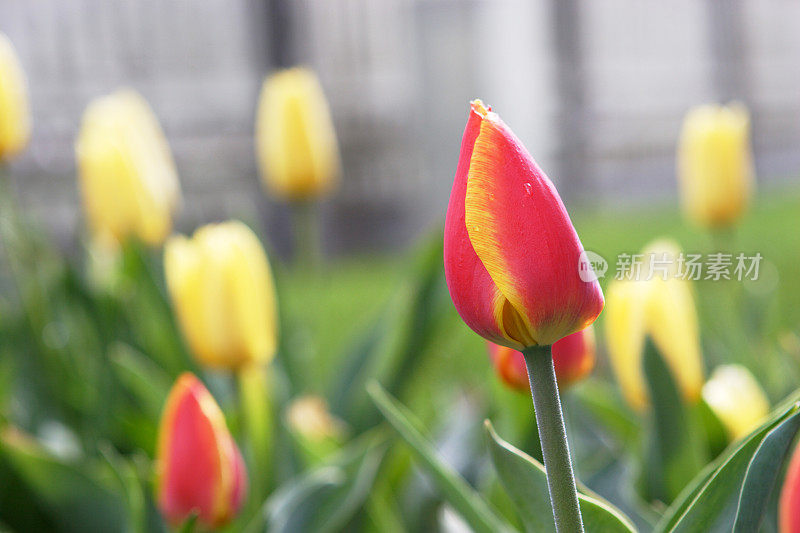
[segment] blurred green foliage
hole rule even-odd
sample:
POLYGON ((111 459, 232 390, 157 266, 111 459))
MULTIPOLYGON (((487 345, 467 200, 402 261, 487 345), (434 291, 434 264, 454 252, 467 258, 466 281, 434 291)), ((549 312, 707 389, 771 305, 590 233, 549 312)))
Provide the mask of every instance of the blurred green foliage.
MULTIPOLYGON (((541 489, 540 450, 529 396, 503 388, 490 366, 484 342, 461 322, 451 304, 443 276, 440 229, 435 229, 407 253, 332 259, 320 271, 296 270, 273 257, 281 321, 280 348, 268 381, 272 426, 270 468, 266 500, 250 502, 231 530, 260 531, 356 530, 369 531, 436 530, 447 507, 465 518, 475 514, 458 508, 478 500, 478 519, 516 529, 525 523, 526 512, 510 492, 508 468, 523 468, 532 495, 541 489), (293 399, 308 392, 326 397, 332 413, 344 422, 346 435, 342 447, 309 465, 286 423, 285 409, 293 399), (409 447, 393 445, 396 434, 385 429, 386 400, 376 405, 366 391, 373 380, 400 402, 393 426, 403 427, 406 411, 415 415, 418 434, 409 447), (494 456, 482 422, 492 419, 494 456), (440 482, 432 485, 422 473, 432 467, 440 482), (494 468, 500 458, 506 470, 494 468)), ((0 214, 1 249, 0 290, 0 526, 21 531, 159 531, 165 529, 153 502, 152 459, 161 407, 174 378, 185 369, 200 374, 222 407, 252 471, 255 465, 239 407, 237 383, 230 375, 203 371, 192 361, 177 330, 165 293, 160 254, 132 243, 124 247, 110 282, 97 283, 82 246, 64 255, 7 202, 0 214)), ((668 372, 657 355, 647 358, 648 379, 656 406, 653 415, 637 415, 625 405, 609 371, 599 327, 599 361, 593 377, 564 393, 565 416, 583 492, 597 501, 608 500, 643 531, 672 522, 692 504, 685 491, 711 482, 729 507, 714 516, 723 523, 755 524, 763 517, 739 515, 730 502, 739 497, 747 473, 747 491, 773 512, 776 470, 750 476, 746 467, 760 455, 780 463, 796 430, 796 414, 788 404, 739 448, 729 448, 710 466, 727 444, 718 422, 705 406, 682 406, 668 372)), ((683 223, 672 205, 580 214, 574 221, 585 247, 613 262, 618 253, 635 253, 655 237, 671 236, 688 252, 718 251, 719 246, 764 257, 759 282, 695 282, 706 368, 732 360, 746 365, 759 379, 774 405, 796 390, 800 373, 800 254, 800 190, 789 189, 762 194, 735 234, 710 236, 683 223)), ((695 512, 713 512, 710 504, 695 512)))

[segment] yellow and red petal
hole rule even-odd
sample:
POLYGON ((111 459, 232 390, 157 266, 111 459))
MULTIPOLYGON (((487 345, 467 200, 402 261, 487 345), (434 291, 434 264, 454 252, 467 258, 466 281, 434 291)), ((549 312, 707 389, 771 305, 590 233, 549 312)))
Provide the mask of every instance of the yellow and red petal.
POLYGON ((157 496, 159 508, 170 523, 180 523, 196 511, 200 521, 210 527, 216 527, 225 523, 234 515, 242 501, 246 485, 244 469, 240 454, 226 426, 222 412, 204 385, 192 373, 184 373, 179 377, 169 395, 160 424, 157 454, 157 496))
POLYGON ((454 304, 465 323, 487 340, 516 349, 537 345, 548 345, 591 324, 603 308, 603 296, 597 281, 582 281, 578 266, 583 248, 555 188, 512 132, 492 110, 476 99, 472 104, 462 143, 460 157, 447 211, 444 241, 444 259, 447 282, 454 304))
POLYGON ((597 281, 582 281, 578 267, 583 248, 556 189, 513 133, 495 113, 484 109, 480 116, 479 130, 472 147, 464 199, 466 230, 474 251, 501 294, 493 301, 495 321, 509 345, 516 346, 549 345, 561 338, 586 327, 598 316, 603 306, 603 296, 597 281))
MULTIPOLYGON (((501 296, 497 287, 473 248, 468 235, 465 220, 465 201, 469 168, 474 143, 480 131, 482 116, 485 109, 480 101, 474 101, 472 106, 463 137, 460 156, 446 216, 444 238, 444 264, 447 283, 452 299, 459 314, 466 324, 477 333, 487 339, 502 344, 508 344, 495 316, 495 301, 501 296)), ((524 347, 518 344, 517 348, 524 347)))

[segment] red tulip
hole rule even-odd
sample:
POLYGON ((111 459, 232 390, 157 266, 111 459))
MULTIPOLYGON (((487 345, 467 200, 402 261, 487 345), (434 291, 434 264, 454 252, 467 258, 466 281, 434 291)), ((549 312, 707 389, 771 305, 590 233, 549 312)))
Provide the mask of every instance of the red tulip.
POLYGON ((157 456, 157 501, 162 512, 171 524, 180 524, 196 511, 200 523, 211 528, 216 528, 229 523, 239 510, 247 492, 247 474, 239 449, 228 431, 223 414, 213 397, 201 382, 192 373, 184 373, 178 378, 168 397, 160 423, 157 456))
POLYGON ((800 445, 798 445, 794 452, 787 471, 780 496, 779 507, 779 529, 780 533, 800 533, 800 445))
POLYGON ((460 316, 473 330, 490 341, 519 350, 536 345, 551 345, 558 340, 591 324, 603 309, 603 296, 597 280, 583 281, 579 275, 579 264, 583 248, 564 206, 554 186, 506 124, 478 99, 472 102, 461 148, 461 153, 447 211, 444 240, 444 265, 449 291, 460 316))
MULTIPOLYGON (((585 329, 574 333, 557 341, 552 347, 552 353, 557 381, 559 388, 563 389, 580 380, 590 373, 595 363, 595 342, 593 328, 590 326, 585 329)), ((488 342, 490 356, 497 372, 506 385, 520 391, 530 392, 529 380, 525 361, 522 353, 514 349, 488 342)))

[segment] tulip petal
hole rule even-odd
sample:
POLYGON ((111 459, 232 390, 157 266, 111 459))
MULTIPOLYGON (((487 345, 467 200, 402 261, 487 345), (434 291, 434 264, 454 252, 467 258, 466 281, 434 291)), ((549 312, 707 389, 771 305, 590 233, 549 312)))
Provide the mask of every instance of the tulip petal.
POLYGON ((529 392, 530 388, 526 363, 523 354, 515 349, 489 342, 488 346, 490 357, 497 372, 504 383, 513 389, 525 392, 529 392))
POLYGON ((642 365, 645 331, 645 322, 644 317, 648 288, 645 282, 624 280, 626 281, 614 281, 607 287, 608 304, 604 316, 605 335, 612 368, 623 393, 629 404, 638 410, 642 410, 648 403, 648 398, 642 365))
POLYGON ((245 345, 249 360, 263 362, 270 360, 275 353, 277 341, 277 319, 275 305, 275 293, 271 271, 262 247, 254 233, 244 224, 237 222, 226 223, 229 233, 232 258, 228 265, 228 278, 231 284, 231 297, 235 302, 232 307, 234 314, 232 321, 239 333, 239 337, 245 345))
POLYGON ((800 533, 800 444, 795 449, 787 469, 779 500, 779 529, 781 533, 800 533))
POLYGON ((0 33, 0 161, 7 160, 20 152, 27 144, 30 137, 31 127, 31 119, 28 98, 26 77, 20 65, 14 48, 10 41, 4 34, 0 33))
POLYGON ((699 326, 689 282, 685 280, 674 278, 666 279, 654 278, 647 283, 650 284, 645 315, 646 327, 674 375, 684 397, 690 401, 695 401, 700 397, 704 379, 699 339, 699 326))
MULTIPOLYGON (((478 334, 498 344, 506 345, 510 343, 509 339, 505 338, 496 318, 494 302, 502 296, 487 270, 477 255, 469 238, 465 221, 465 199, 469 166, 475 141, 480 131, 481 117, 479 113, 486 110, 480 101, 475 101, 472 105, 462 142, 460 156, 446 216, 444 239, 444 262, 447 284, 457 311, 466 324, 478 334)), ((511 343, 514 348, 523 349, 522 343, 511 343)))
POLYGON ((578 266, 582 247, 564 206, 551 182, 539 168, 522 144, 496 114, 487 111, 483 116, 470 160, 465 199, 465 223, 469 238, 477 255, 502 295, 494 300, 494 315, 497 323, 506 338, 523 346, 552 344, 559 339, 590 324, 599 314, 603 306, 602 293, 596 281, 585 282, 580 279, 578 266))
POLYGON ((565 337, 554 343, 552 347, 552 353, 557 381, 560 389, 564 389, 573 383, 582 379, 590 373, 595 366, 596 349, 593 325, 565 337))

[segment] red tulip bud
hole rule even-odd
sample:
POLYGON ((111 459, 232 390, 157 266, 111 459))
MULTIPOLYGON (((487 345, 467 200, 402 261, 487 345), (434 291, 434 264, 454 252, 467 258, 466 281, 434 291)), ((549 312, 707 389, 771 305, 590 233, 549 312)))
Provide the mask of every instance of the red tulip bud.
MULTIPOLYGON (((563 389, 587 376, 593 369, 595 362, 595 340, 592 325, 585 329, 574 333, 557 341, 552 347, 552 352, 557 380, 559 388, 563 389)), ((501 378, 509 387, 522 391, 530 391, 526 364, 522 353, 514 349, 488 342, 490 356, 497 372, 501 378)))
POLYGON ((584 281, 578 272, 583 248, 556 189, 522 144, 498 116, 476 99, 472 104, 461 147, 461 153, 447 211, 444 239, 444 262, 448 288, 460 316, 474 331, 492 342, 520 350, 537 345, 551 345, 560 339, 591 324, 601 312, 604 302, 600 287, 596 280, 584 281))
POLYGON ((787 470, 779 501, 779 529, 780 533, 800 533, 800 444, 795 450, 787 470))
POLYGON ((241 506, 247 492, 247 474, 239 449, 228 431, 223 414, 212 396, 202 383, 192 373, 185 373, 178 378, 168 397, 160 423, 157 456, 157 501, 162 513, 171 524, 180 524, 193 513, 197 513, 199 522, 210 528, 220 527, 231 521, 241 506))

